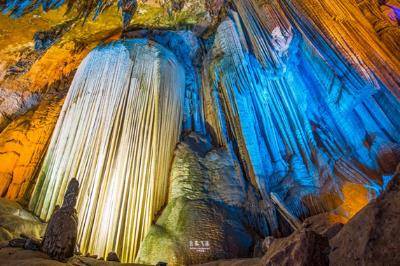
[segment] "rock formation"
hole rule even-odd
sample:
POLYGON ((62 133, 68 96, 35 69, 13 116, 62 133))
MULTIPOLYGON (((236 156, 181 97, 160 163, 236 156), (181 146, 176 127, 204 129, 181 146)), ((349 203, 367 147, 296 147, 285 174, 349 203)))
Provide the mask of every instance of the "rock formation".
POLYGON ((25 113, 30 109, 34 107, 38 104, 39 99, 39 95, 36 93, 24 92, 26 93, 16 92, 6 89, 0 89, 0 134, 10 122, 19 116, 25 113))
POLYGON ((0 196, 14 200, 16 199, 23 200, 26 191, 32 189, 32 185, 37 181, 34 178, 39 166, 58 118, 64 98, 70 84, 71 78, 66 77, 46 88, 47 92, 42 96, 40 101, 37 106, 18 118, 14 119, 0 134, 0 159, 3 163, 0 166, 0 196))
POLYGON ((400 248, 397 235, 400 228, 399 199, 400 201, 400 170, 388 185, 385 191, 375 200, 371 202, 351 219, 331 241, 332 252, 329 257, 331 265, 398 265, 400 262, 400 248))
POLYGON ((156 223, 151 228, 141 246, 138 256, 138 262, 155 264, 160 261, 166 262, 173 265, 187 265, 205 262, 218 259, 249 256, 256 239, 260 238, 268 232, 267 222, 262 218, 265 212, 269 211, 252 186, 244 178, 240 172, 240 167, 236 158, 231 156, 227 150, 213 147, 205 138, 193 133, 188 136, 178 145, 172 167, 168 203, 156 223))
POLYGON ((144 237, 156 212, 164 205, 167 192, 169 167, 175 145, 179 138, 183 113, 185 78, 184 70, 172 52, 153 42, 142 39, 116 42, 99 47, 90 53, 79 68, 72 84, 53 135, 29 204, 31 210, 43 219, 48 220, 55 206, 61 203, 62 197, 72 173, 76 174, 81 186, 81 193, 77 203, 78 215, 80 221, 79 234, 80 246, 83 253, 89 252, 105 257, 108 252, 115 250, 124 261, 133 261, 140 243, 144 237), (125 234, 117 243, 113 239, 121 234, 125 234), (110 79, 111 72, 115 78, 110 79), (86 121, 83 127, 82 120, 86 121))
POLYGON ((115 252, 110 252, 107 256, 106 260, 109 261, 120 262, 120 260, 118 256, 115 252))
POLYGON ((43 235, 46 225, 43 223, 36 217, 24 209, 20 204, 1 198, 0 201, 0 243, 2 242, 11 240, 17 238, 22 234, 28 235, 32 237, 39 238, 43 235))
MULTIPOLYGON (((297 34, 307 28, 308 24, 297 29, 290 16, 284 17, 286 7, 273 1, 264 5, 267 14, 261 12, 252 1, 234 1, 237 11, 219 25, 213 44, 205 60, 203 70, 205 117, 214 139, 222 146, 234 145, 245 172, 254 186, 261 190, 264 199, 268 199, 273 192, 286 209, 291 212, 290 216, 300 217, 309 211, 316 212, 335 207, 343 201, 342 190, 347 182, 360 185, 360 191, 363 183, 373 187, 376 183, 373 172, 380 172, 379 159, 379 152, 364 146, 366 135, 374 133, 370 126, 381 132, 377 134, 385 140, 377 145, 384 149, 385 145, 392 145, 392 140, 398 139, 399 132, 396 128, 399 122, 395 115, 388 111, 384 114, 380 110, 387 106, 385 98, 390 101, 394 100, 390 93, 366 90, 370 81, 356 72, 345 61, 343 68, 350 68, 345 74, 335 67, 329 67, 329 58, 342 55, 334 49, 327 50, 326 46, 314 46, 320 56, 311 55, 309 44, 315 41, 315 37, 297 34), (368 113, 368 108, 374 113, 383 115, 378 123, 368 113), (346 102, 351 98, 357 99, 361 102, 346 102), (322 65, 318 63, 323 57, 325 61, 322 65), (388 131, 380 131, 387 125, 388 131), (333 78, 329 81, 324 81, 329 77, 333 78), (322 68, 314 68, 316 64, 322 68), (254 51, 254 55, 248 51, 254 51)), ((270 226, 274 226, 274 217, 269 217, 270 226)), ((320 38, 325 40, 326 36, 321 33, 320 38)))
POLYGON ((56 208, 48 223, 43 239, 41 250, 53 258, 62 261, 73 256, 76 246, 78 227, 78 220, 77 213, 75 208, 79 191, 79 182, 75 179, 71 179, 65 194, 63 203, 60 208, 56 208))
MULTIPOLYGON (((149 1, 45 0, 1 1, 0 10, 16 19, 0 15, 0 174, 0 196, 16 200, 44 220, 48 220, 61 199, 72 176, 78 179, 82 187, 76 203, 78 221, 77 238, 81 251, 92 258, 106 258, 111 250, 119 255, 122 262, 186 264, 265 253, 257 262, 266 264, 326 264, 328 258, 339 263, 375 263, 371 257, 390 256, 374 248, 387 245, 396 223, 384 224, 379 215, 394 219, 389 204, 396 199, 393 193, 382 193, 400 161, 400 70, 398 36, 398 1, 326 0, 175 0, 149 1), (361 222, 356 214, 369 202, 374 203, 359 213, 369 217, 368 229, 358 238, 354 236, 361 222), (326 246, 335 243, 335 250, 328 254, 326 246), (375 222, 383 225, 388 231, 375 228, 375 222), (345 250, 354 242, 361 243, 356 248, 345 250)), ((65 257, 64 251, 50 241, 45 247, 56 257, 65 257)), ((4 223, 0 229, 7 238, 20 230, 4 223)), ((397 256, 382 260, 386 263, 397 262, 397 256)), ((21 246, 26 240, 17 239, 14 245, 21 246)))
POLYGON ((260 265, 272 265, 310 265, 321 266, 329 264, 328 256, 330 248, 328 239, 318 234, 311 230, 302 230, 293 234, 289 237, 282 239, 278 239, 274 240, 267 250, 266 254, 262 259, 260 265))
POLYGON ((387 48, 398 58, 400 58, 400 45, 398 41, 400 39, 399 14, 396 14, 400 8, 400 3, 396 0, 393 1, 389 0, 375 0, 371 1, 361 0, 355 0, 358 6, 365 17, 369 22, 387 48))
POLYGON ((137 0, 120 0, 119 3, 119 5, 122 11, 123 25, 123 30, 126 30, 130 23, 132 19, 132 18, 137 10, 137 6, 138 6, 137 0))
POLYGON ((306 219, 303 223, 303 227, 307 229, 311 230, 322 236, 327 238, 329 240, 333 238, 342 228, 347 221, 344 217, 330 213, 323 213, 318 215, 312 216, 306 219))

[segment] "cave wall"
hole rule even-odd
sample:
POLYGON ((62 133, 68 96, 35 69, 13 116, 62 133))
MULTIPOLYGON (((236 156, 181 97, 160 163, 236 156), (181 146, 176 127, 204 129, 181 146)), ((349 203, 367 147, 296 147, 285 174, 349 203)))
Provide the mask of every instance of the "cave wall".
POLYGON ((0 160, 2 160, 0 167, 0 192, 2 197, 6 197, 13 200, 29 200, 25 192, 31 188, 36 181, 35 179, 38 169, 41 163, 52 133, 60 113, 64 98, 69 88, 72 74, 51 85, 35 107, 13 121, 0 133, 0 160))

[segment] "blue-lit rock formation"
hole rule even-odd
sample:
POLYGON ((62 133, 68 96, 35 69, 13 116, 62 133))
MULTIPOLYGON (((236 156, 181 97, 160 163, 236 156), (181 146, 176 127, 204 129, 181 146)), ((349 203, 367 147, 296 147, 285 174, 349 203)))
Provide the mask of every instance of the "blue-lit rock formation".
MULTIPOLYGON (((309 39, 307 34, 301 34, 298 28, 302 26, 285 17, 277 17, 279 6, 270 9, 276 13, 261 13, 252 1, 234 1, 237 12, 231 11, 229 17, 219 25, 213 46, 204 65, 204 96, 206 120, 216 140, 223 146, 232 146, 237 151, 247 175, 267 200, 273 194, 273 200, 284 204, 291 214, 298 217, 326 208, 330 205, 327 200, 319 201, 320 196, 325 194, 341 198, 341 188, 345 182, 362 184, 375 188, 380 181, 370 179, 386 172, 393 174, 399 154, 399 104, 379 77, 383 73, 388 73, 396 79, 394 72, 368 73, 359 73, 357 68, 353 69, 348 61, 336 60, 342 55, 334 49, 328 50, 329 46, 312 45, 316 39, 325 39, 319 34, 309 39), (380 157, 384 152, 395 158, 390 167, 383 166, 380 157), (374 76, 375 83, 362 74, 374 76), (335 56, 335 65, 328 63, 335 56)), ((274 218, 270 217, 270 225, 274 227, 274 218)), ((399 88, 390 87, 393 91, 399 88)))
MULTIPOLYGON (((325 35, 310 36, 294 21, 275 3, 264 6, 266 13, 261 13, 252 1, 234 1, 235 8, 219 26, 214 37, 208 42, 209 46, 202 66, 203 102, 207 132, 215 145, 238 157, 245 175, 256 190, 260 192, 264 202, 261 213, 266 219, 268 227, 260 231, 256 221, 249 222, 252 228, 260 233, 276 235, 285 234, 285 227, 298 228, 303 217, 337 208, 344 200, 344 185, 357 184, 368 189, 370 199, 379 194, 386 175, 392 175, 400 159, 399 138, 399 105, 395 96, 397 79, 390 67, 391 61, 380 63, 385 66, 377 73, 376 65, 355 64, 343 56, 343 49, 330 46, 325 35)), ((183 147, 179 147, 172 167, 170 188, 171 194, 166 208, 143 242, 138 259, 142 262, 153 263, 159 261, 182 264, 246 255, 232 252, 228 243, 235 242, 244 250, 243 243, 249 236, 233 233, 235 240, 220 234, 219 239, 224 239, 222 244, 211 236, 219 230, 207 224, 224 224, 214 220, 222 216, 224 220, 231 220, 235 212, 228 214, 218 210, 219 215, 208 213, 208 221, 204 222, 204 209, 189 201, 180 202, 172 196, 177 191, 198 197, 201 201, 209 202, 210 192, 202 194, 207 178, 206 169, 202 171, 204 179, 197 180, 198 166, 188 163, 192 157, 181 155, 183 147), (190 249, 189 242, 198 238, 203 241, 209 240, 212 247, 200 253, 190 249), (218 243, 216 247, 225 247, 225 253, 219 253, 212 243, 218 243), (164 253, 156 252, 163 247, 164 253), (182 170, 183 165, 190 170, 182 170)), ((207 205, 206 210, 230 205, 225 199, 216 198, 212 207, 207 205)), ((228 186, 218 187, 213 188, 220 193, 226 192, 228 186)), ((201 240, 198 248, 204 248, 201 240)))

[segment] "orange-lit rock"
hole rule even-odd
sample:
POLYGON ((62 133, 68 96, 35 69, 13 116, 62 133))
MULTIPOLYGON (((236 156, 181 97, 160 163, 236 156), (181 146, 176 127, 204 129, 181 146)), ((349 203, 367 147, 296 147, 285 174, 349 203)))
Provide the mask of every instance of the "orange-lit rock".
MULTIPOLYGON (((121 18, 116 6, 112 6, 102 14, 94 21, 89 19, 83 24, 81 20, 62 36, 56 43, 43 53, 33 51, 33 37, 36 31, 48 30, 71 18, 73 14, 65 16, 65 7, 46 13, 36 11, 16 20, 4 15, 0 15, 0 88, 23 95, 27 91, 34 92, 43 98, 37 107, 31 106, 22 112, 20 107, 9 111, 9 119, 2 124, 0 130, 0 196, 6 196, 12 199, 21 199, 35 176, 35 172, 46 149, 47 141, 51 135, 62 104, 62 99, 69 86, 57 88, 59 80, 73 73, 87 54, 95 47, 101 43, 119 38, 121 31, 121 18), (20 72, 11 75, 7 75, 10 69, 22 62, 26 62, 20 72), (49 86, 56 90, 49 93, 49 86), (25 114, 21 115, 33 107, 36 107, 25 114)), ((172 17, 165 16, 160 6, 152 1, 141 7, 132 23, 151 27, 155 25, 166 26, 176 25, 178 20, 193 16, 193 13, 172 17)))
POLYGON ((350 218, 360 211, 363 207, 367 205, 370 199, 368 190, 364 186, 360 184, 349 183, 345 183, 342 188, 343 197, 344 199, 343 204, 339 208, 339 212, 344 216, 350 218))
POLYGON ((377 199, 372 201, 353 217, 331 241, 331 251, 329 259, 331 265, 400 265, 400 247, 398 238, 398 234, 400 225, 399 209, 400 191, 400 175, 397 173, 384 191, 377 199))
POLYGON ((38 107, 22 116, 11 123, 0 135, 0 170, 0 188, 1 196, 5 196, 10 199, 22 199, 26 191, 29 187, 35 176, 35 172, 40 162, 58 117, 63 101, 65 95, 70 83, 69 78, 55 83, 49 88, 49 92, 44 96, 38 107))
POLYGON ((394 12, 394 8, 400 8, 400 4, 396 0, 392 1, 364 0, 356 0, 356 3, 359 7, 366 19, 370 22, 377 34, 381 40, 397 58, 400 58, 400 28, 395 16, 394 12))

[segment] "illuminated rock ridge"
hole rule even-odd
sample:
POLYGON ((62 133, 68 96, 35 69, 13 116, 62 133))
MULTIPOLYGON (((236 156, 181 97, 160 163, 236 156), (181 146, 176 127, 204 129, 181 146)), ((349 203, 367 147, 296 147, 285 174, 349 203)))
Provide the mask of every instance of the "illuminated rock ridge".
MULTIPOLYGON (((400 101, 399 24, 397 1, 388 1, 383 4, 341 0, 187 1, 180 10, 178 1, 170 1, 172 16, 188 11, 190 4, 204 3, 206 16, 185 29, 127 26, 120 41, 111 32, 88 54, 78 54, 83 58, 69 88, 55 94, 52 89, 32 91, 28 93, 15 92, 7 87, 20 77, 6 78, 0 84, 0 129, 0 157, 9 163, 0 167, 0 194, 8 198, 24 200, 28 208, 43 220, 48 220, 56 206, 60 204, 69 180, 76 177, 81 186, 77 206, 79 226, 78 237, 80 251, 105 257, 112 250, 125 262, 155 263, 162 261, 175 265, 188 265, 216 260, 252 256, 256 244, 267 236, 282 237, 302 228, 302 223, 307 217, 332 211, 347 221, 370 201, 381 194, 400 162, 400 101), (35 134, 35 129, 42 133, 36 145, 24 139, 35 134), (32 121, 46 121, 46 128, 26 127, 32 121), (33 146, 28 149, 10 143, 19 142, 33 146), (9 106, 13 106, 10 112, 1 111, 9 106), (58 108, 65 94, 62 110, 58 108)), ((25 9, 16 3, 0 8, 16 16, 31 12, 38 7, 27 5, 25 9)), ((36 1, 37 5, 46 3, 49 10, 62 6, 63 1, 36 1)), ((57 45, 57 39, 69 33, 60 33, 41 58, 46 58, 57 45)), ((101 18, 101 5, 92 11, 101 18)), ((145 3, 140 2, 139 13, 145 3)))

